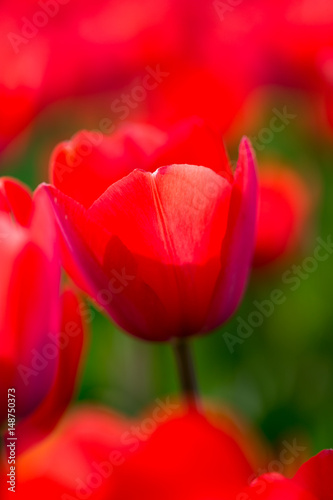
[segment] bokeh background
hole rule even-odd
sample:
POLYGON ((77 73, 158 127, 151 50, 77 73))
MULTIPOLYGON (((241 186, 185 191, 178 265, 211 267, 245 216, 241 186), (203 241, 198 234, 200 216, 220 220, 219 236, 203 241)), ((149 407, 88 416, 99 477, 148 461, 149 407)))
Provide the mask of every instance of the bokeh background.
MULTIPOLYGON (((79 130, 101 130, 101 124, 108 120, 108 128, 116 129, 131 121, 145 121, 166 130, 181 119, 197 115, 218 131, 234 163, 241 136, 248 135, 252 140, 261 172, 273 165, 293 171, 303 184, 305 201, 286 179, 285 188, 289 195, 293 223, 288 225, 287 236, 295 239, 295 245, 282 245, 282 250, 266 262, 259 261, 254 267, 244 301, 232 321, 212 334, 192 341, 200 388, 204 396, 239 411, 261 430, 274 447, 279 447, 282 440, 290 436, 309 448, 309 455, 333 446, 333 311, 332 303, 333 254, 307 272, 303 267, 318 245, 317 237, 327 241, 333 230, 333 7, 331 0, 297 0, 270 2, 262 0, 191 1, 187 0, 102 0, 98 1, 58 0, 40 2, 3 0, 0 9, 0 120, 0 175, 16 176, 33 188, 48 178, 49 157, 58 142, 68 139, 79 130), (230 349, 226 334, 237 335, 240 318, 247 323, 259 304, 267 300, 275 289, 281 290, 286 299, 248 335, 230 349), (156 88, 144 92, 136 90, 150 70, 163 72, 156 88), (295 291, 283 276, 295 266, 301 266, 306 277, 300 279, 295 291), (271 126, 276 115, 285 117, 277 131, 271 126), (298 209, 306 203, 306 214, 300 215, 298 209)), ((137 414, 157 397, 179 391, 175 365, 169 345, 144 343, 122 333, 91 304, 90 337, 76 399, 101 403, 131 415, 137 414)), ((277 237, 286 217, 278 202, 272 212, 267 211, 263 240, 277 237)))

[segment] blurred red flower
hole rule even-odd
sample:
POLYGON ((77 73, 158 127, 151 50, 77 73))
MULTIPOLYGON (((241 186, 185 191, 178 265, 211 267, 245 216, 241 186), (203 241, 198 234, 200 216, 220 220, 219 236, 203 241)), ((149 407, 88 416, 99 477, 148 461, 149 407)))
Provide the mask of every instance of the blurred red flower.
MULTIPOLYGON (((0 113, 1 117, 0 128, 0 152, 33 121, 40 107, 40 95, 44 77, 44 73, 47 61, 47 47, 43 44, 32 44, 25 48, 25 50, 19 54, 14 54, 10 46, 3 45, 0 55, 0 59, 2 70, 0 77, 0 113)), ((2 33, 1 26, 1 19, 0 24, 0 33, 4 38, 6 33, 2 33)))
POLYGON ((51 160, 51 176, 56 187, 44 186, 52 201, 58 221, 71 256, 71 263, 67 253, 65 265, 71 275, 110 315, 121 328, 134 335, 148 340, 165 340, 209 331, 225 322, 234 311, 240 300, 249 270, 254 242, 257 201, 257 184, 253 153, 247 138, 241 144, 237 169, 233 175, 221 140, 201 123, 194 120, 181 125, 168 135, 149 127, 140 126, 126 127, 114 135, 102 138, 98 145, 91 144, 88 133, 80 133, 69 142, 60 144, 56 149, 51 160))
POLYGON ((254 260, 254 266, 258 267, 273 263, 279 260, 288 260, 294 254, 301 249, 306 238, 311 212, 313 207, 314 197, 302 176, 290 167, 272 162, 262 165, 259 175, 259 202, 257 232, 254 260))
MULTIPOLYGON (((127 420, 105 410, 85 408, 78 409, 64 420, 50 438, 21 454, 16 463, 20 471, 16 494, 18 499, 35 498, 44 498, 46 490, 50 500, 62 499, 87 498, 94 500, 129 500, 135 498, 170 500, 201 500, 205 498, 251 500, 257 499, 270 500, 283 498, 289 500, 328 500, 332 498, 332 478, 333 454, 331 450, 324 451, 304 464, 291 480, 277 473, 267 473, 253 480, 256 473, 268 458, 267 452, 261 453, 260 438, 252 435, 243 423, 237 426, 230 424, 230 419, 220 414, 219 418, 201 415, 193 410, 185 412, 182 406, 168 399, 164 401, 157 400, 153 410, 137 420, 127 420)), ((5 481, 1 481, 2 498, 10 498, 5 481)))
POLYGON ((0 34, 3 41, 0 52, 0 62, 3 69, 0 78, 0 111, 2 118, 0 126, 0 152, 33 121, 36 115, 46 106, 60 99, 105 91, 111 92, 122 89, 143 74, 147 66, 165 65, 167 69, 186 56, 188 43, 197 35, 186 29, 188 14, 178 2, 169 2, 165 0, 156 0, 152 6, 149 0, 140 1, 140 5, 134 0, 103 0, 94 3, 83 1, 79 4, 66 0, 19 1, 14 4, 8 0, 3 0, 0 9, 0 34))
MULTIPOLYGON (((47 490, 49 499, 90 498, 94 500, 128 500, 134 498, 157 499, 163 500, 205 498, 208 494, 231 498, 247 483, 261 463, 262 458, 255 448, 260 446, 257 436, 252 436, 246 426, 234 426, 225 416, 214 417, 214 421, 191 410, 187 411, 177 402, 165 398, 156 401, 155 406, 139 419, 130 420, 102 409, 81 408, 70 414, 49 438, 19 456, 17 466, 19 472, 16 495, 20 499, 33 497, 39 500, 47 490)), ((1 481, 3 498, 7 498, 5 481, 1 481)))
POLYGON ((247 95, 264 77, 267 65, 262 61, 263 51, 254 35, 251 22, 241 23, 236 10, 225 24, 212 4, 201 2, 156 0, 153 6, 149 0, 142 0, 139 5, 135 0, 103 0, 94 3, 83 1, 78 5, 67 0, 49 0, 12 2, 4 0, 1 6, 0 35, 4 41, 0 55, 0 61, 4 70, 0 80, 0 108, 4 124, 0 129, 0 150, 4 148, 33 121, 34 117, 47 105, 65 98, 108 92, 107 107, 111 98, 116 98, 115 93, 123 93, 128 85, 136 85, 136 80, 144 76, 148 68, 160 67, 169 75, 167 80, 144 99, 143 107, 153 124, 173 123, 192 114, 199 114, 223 131, 228 127, 247 95))
POLYGON ((77 311, 78 301, 73 292, 67 289, 61 298, 59 294, 60 280, 60 263, 56 230, 53 213, 45 193, 40 192, 32 198, 27 188, 18 182, 8 178, 0 178, 0 235, 1 239, 0 254, 1 269, 0 304, 0 367, 1 371, 0 392, 2 403, 1 408, 0 423, 7 419, 7 409, 8 389, 15 389, 15 417, 26 419, 17 425, 28 430, 23 434, 19 445, 23 448, 29 442, 33 442, 37 436, 44 436, 54 425, 71 398, 83 342, 83 327, 81 317, 77 311))
POLYGON ((251 485, 239 494, 239 499, 250 500, 262 499, 265 500, 273 500, 282 498, 286 500, 332 500, 333 496, 333 481, 332 477, 333 463, 333 450, 324 450, 303 464, 292 479, 288 479, 277 473, 264 474, 253 481, 251 485))

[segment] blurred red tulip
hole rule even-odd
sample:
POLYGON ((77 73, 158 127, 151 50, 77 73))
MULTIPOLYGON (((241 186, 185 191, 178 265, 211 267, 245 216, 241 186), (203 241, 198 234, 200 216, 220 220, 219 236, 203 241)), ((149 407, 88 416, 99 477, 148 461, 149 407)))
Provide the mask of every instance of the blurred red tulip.
MULTIPOLYGON (((155 406, 138 420, 129 420, 100 409, 80 409, 66 419, 49 438, 19 456, 17 463, 18 475, 16 494, 18 499, 26 499, 33 495, 38 500, 47 492, 50 500, 57 499, 90 498, 94 500, 126 500, 138 498, 167 500, 205 498, 209 495, 218 494, 217 498, 232 498, 247 482, 261 463, 254 448, 252 463, 244 449, 255 443, 249 438, 245 427, 232 432, 225 417, 220 418, 219 425, 193 411, 185 412, 181 405, 168 399, 156 400, 155 406)), ((1 481, 1 498, 9 498, 5 482, 1 481)))
POLYGON ((325 450, 320 453, 301 466, 293 479, 288 479, 277 473, 266 474, 257 478, 251 485, 240 493, 238 499, 253 500, 259 499, 268 500, 273 500, 282 498, 286 500, 333 500, 333 480, 332 476, 333 466, 333 450, 325 450))
MULTIPOLYGON (((318 123, 315 128, 322 125, 322 112, 326 91, 327 78, 332 79, 331 61, 327 61, 327 55, 333 51, 333 3, 327 0, 284 0, 274 3, 262 2, 262 0, 251 0, 248 5, 247 11, 239 14, 248 16, 254 20, 259 18, 256 11, 261 10, 262 21, 256 26, 261 38, 260 44, 266 51, 265 62, 266 83, 278 84, 291 88, 302 89, 314 98, 311 104, 315 108, 308 118, 313 122, 317 117, 318 123)), ((242 3, 246 9, 247 2, 242 3)), ((330 119, 330 110, 328 110, 330 119)))
POLYGON ((20 439, 20 447, 24 447, 28 440, 33 442, 36 436, 34 431, 35 423, 42 421, 42 430, 37 431, 42 435, 54 425, 71 398, 82 347, 83 335, 82 321, 76 310, 78 305, 75 295, 69 290, 65 292, 61 299, 59 295, 60 277, 60 264, 56 230, 53 213, 45 193, 39 192, 32 198, 27 188, 16 181, 8 178, 0 178, 0 198, 1 276, 0 297, 1 301, 0 316, 0 366, 1 370, 0 393, 2 402, 0 419, 3 423, 7 415, 7 402, 9 390, 11 394, 15 391, 15 417, 19 419, 25 417, 25 424, 18 423, 18 433, 21 425, 30 431, 20 439))
MULTIPOLYGON (((191 27, 196 36, 196 40, 192 42, 191 53, 192 57, 187 56, 173 61, 173 65, 166 67, 170 74, 154 92, 149 93, 147 101, 147 111, 150 122, 158 126, 162 126, 166 123, 173 124, 192 115, 197 115, 224 134, 228 131, 238 113, 253 90, 266 81, 269 67, 265 59, 266 47, 261 41, 264 24, 258 29, 257 22, 262 18, 259 8, 255 14, 243 12, 249 2, 240 2, 236 7, 226 2, 217 0, 210 3, 202 1, 196 3, 188 2, 187 9, 191 12, 192 20, 191 27)), ((255 114, 248 117, 255 119, 255 114)))
MULTIPOLYGON (((40 102, 40 96, 47 59, 47 47, 41 43, 37 45, 33 44, 26 47, 20 54, 15 54, 9 44, 4 46, 0 54, 1 67, 5 69, 0 74, 0 113, 1 117, 0 128, 0 152, 17 136, 30 124, 39 110, 40 102)), ((7 33, 3 33, 4 26, 0 26, 0 35, 5 37, 7 33)))
MULTIPOLYGON (((248 483, 251 477, 258 466, 258 457, 252 448, 253 463, 245 451, 249 440, 247 436, 237 436, 225 428, 223 419, 216 420, 214 426, 206 416, 193 412, 163 424, 151 435, 144 446, 126 460, 123 465, 117 469, 117 482, 113 498, 119 500, 126 500, 133 497, 136 491, 138 496, 147 499, 173 500, 213 498, 235 498, 242 486, 248 483)), ((255 446, 259 444, 252 441, 250 445, 255 446)))
POLYGON ((258 214, 257 235, 254 258, 254 266, 258 267, 284 260, 288 260, 295 252, 300 250, 306 237, 314 197, 303 178, 293 169, 286 166, 272 163, 263 166, 259 173, 259 207, 258 214))
POLYGON ((282 70, 281 74, 282 78, 287 78, 286 82, 307 88, 316 88, 321 87, 321 77, 319 71, 320 58, 323 52, 333 47, 333 8, 332 3, 325 0, 319 0, 315 2, 311 0, 284 0, 276 4, 267 4, 267 21, 270 27, 270 49, 277 63, 275 75, 278 79, 278 72, 282 70), (280 37, 283 31, 284 36, 280 37))
POLYGON ((19 1, 14 4, 8 0, 3 0, 0 9, 0 34, 3 41, 0 52, 0 62, 3 69, 0 79, 0 109, 2 120, 0 127, 0 151, 31 123, 37 113, 47 105, 64 98, 103 91, 119 91, 146 72, 146 67, 164 64, 166 68, 186 55, 189 32, 185 29, 188 15, 178 3, 164 0, 156 0, 152 6, 150 0, 143 0, 139 6, 135 0, 119 0, 92 2, 80 2, 79 9, 77 3, 64 0, 19 1))
MULTIPOLYGON (((90 498, 94 500, 129 500, 135 498, 170 500, 201 500, 206 498, 250 500, 260 499, 267 500, 283 499, 292 500, 332 500, 332 478, 333 454, 331 450, 324 451, 304 464, 291 480, 277 473, 264 474, 251 482, 257 470, 264 465, 256 450, 261 448, 260 440, 249 440, 248 429, 242 425, 236 430, 231 430, 228 419, 221 415, 219 421, 199 414, 192 410, 185 411, 180 404, 168 399, 164 401, 158 399, 154 408, 139 420, 127 420, 105 410, 82 408, 68 416, 50 437, 19 456, 16 464, 21 474, 17 477, 16 494, 19 500, 33 497, 38 500, 44 498, 46 491, 49 499, 72 500, 76 498, 90 498), (250 444, 252 448, 251 460, 246 451, 250 444)), ((2 479, 0 486, 1 498, 10 498, 6 483, 2 479)), ((6 470, 6 464, 1 471, 3 478, 6 470)))
MULTIPOLYGON (((326 0, 282 0, 278 2, 265 2, 261 0, 249 0, 236 6, 227 8, 227 3, 216 1, 216 5, 221 5, 221 11, 223 7, 228 26, 224 26, 225 36, 230 38, 241 36, 250 47, 255 48, 256 54, 263 66, 261 73, 257 71, 261 83, 281 84, 300 87, 310 90, 317 88, 321 85, 321 78, 318 71, 318 65, 322 52, 333 48, 333 10, 332 3, 326 0)), ((251 48, 246 47, 247 54, 251 54, 251 48)))
POLYGON ((241 142, 238 166, 233 175, 221 140, 201 124, 191 122, 176 129, 169 137, 145 127, 126 128, 113 136, 104 138, 99 145, 93 146, 89 140, 87 149, 87 133, 81 133, 70 142, 58 145, 51 162, 51 176, 56 186, 44 186, 49 194, 64 238, 73 258, 67 270, 109 314, 121 328, 134 335, 146 339, 159 341, 209 331, 225 322, 235 310, 243 292, 251 260, 254 241, 257 200, 257 185, 253 153, 247 138, 241 142), (189 164, 171 164, 176 162, 193 163, 189 164))
POLYGON ((145 74, 146 68, 159 66, 170 76, 155 90, 149 93, 142 104, 154 124, 173 123, 196 112, 225 133, 250 92, 264 84, 282 84, 323 92, 322 60, 326 52, 333 49, 333 12, 329 1, 287 0, 274 4, 256 0, 235 3, 215 0, 211 3, 200 2, 155 0, 153 7, 149 1, 119 0, 80 3, 80 10, 75 2, 64 0, 19 1, 14 3, 4 0, 1 6, 0 33, 4 41, 0 55, 0 61, 5 70, 0 78, 0 109, 7 125, 0 128, 0 149, 4 147, 33 120, 36 113, 49 104, 63 98, 104 91, 122 93, 127 85, 132 85, 145 74))
POLYGON ((76 3, 63 0, 18 1, 14 4, 8 0, 3 0, 1 7, 0 34, 4 41, 0 56, 0 61, 5 70, 0 80, 0 109, 6 118, 6 127, 0 130, 0 148, 4 147, 33 120, 34 116, 47 105, 60 99, 103 91, 109 92, 107 106, 111 98, 121 97, 127 85, 134 87, 146 76, 147 69, 159 68, 168 75, 167 84, 152 86, 146 98, 140 99, 134 105, 142 104, 155 124, 175 122, 194 113, 199 114, 224 131, 229 125, 250 90, 257 86, 265 71, 265 65, 262 61, 263 50, 258 43, 251 23, 240 23, 236 8, 226 23, 222 22, 218 11, 204 1, 199 2, 156 0, 152 6, 150 0, 142 0, 139 6, 135 0, 118 0, 80 3, 79 10, 76 3))

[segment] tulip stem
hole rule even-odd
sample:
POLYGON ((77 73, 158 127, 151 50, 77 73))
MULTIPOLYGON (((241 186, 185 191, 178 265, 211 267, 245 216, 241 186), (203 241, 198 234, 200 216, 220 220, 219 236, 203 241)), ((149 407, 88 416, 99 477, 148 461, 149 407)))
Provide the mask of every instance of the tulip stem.
POLYGON ((192 356, 188 341, 180 338, 175 338, 172 343, 176 359, 182 392, 189 405, 194 406, 199 411, 200 409, 198 393, 198 388, 192 356))

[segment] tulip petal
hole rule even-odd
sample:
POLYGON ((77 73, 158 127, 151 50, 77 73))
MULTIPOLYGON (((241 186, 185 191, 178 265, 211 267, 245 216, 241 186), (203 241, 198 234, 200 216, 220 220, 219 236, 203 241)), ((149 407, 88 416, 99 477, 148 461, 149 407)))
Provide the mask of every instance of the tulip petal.
POLYGON ((167 399, 157 401, 153 408, 136 420, 128 420, 103 409, 81 407, 75 410, 61 422, 50 438, 29 449, 18 458, 17 466, 20 473, 17 494, 30 499, 29 493, 39 496, 48 491, 48 498, 55 499, 61 497, 65 499, 81 496, 85 491, 93 500, 125 500, 134 498, 176 500, 200 500, 204 498, 237 498, 238 491, 253 473, 253 469, 242 449, 243 442, 239 443, 223 426, 213 425, 209 420, 193 411, 186 412, 181 404, 167 399), (89 479, 95 473, 100 473, 100 478, 88 492, 84 484, 90 484, 89 479), (156 423, 153 431, 145 430, 147 422, 156 423))
POLYGON ((186 120, 171 130, 167 142, 157 149, 148 163, 150 167, 145 170, 153 171, 157 168, 162 166, 174 164, 204 165, 223 176, 231 183, 233 179, 233 175, 230 167, 230 163, 222 140, 217 133, 208 127, 203 120, 197 117, 186 120))
POLYGON ((319 500, 309 492, 302 488, 291 480, 286 478, 280 474, 276 473, 269 473, 258 477, 249 485, 251 486, 240 492, 237 498, 241 499, 243 498, 247 500, 293 500, 319 500))
POLYGON ((174 323, 174 332, 169 332, 169 336, 189 335, 195 333, 201 328, 220 268, 220 253, 228 219, 228 213, 231 187, 227 180, 206 167, 187 165, 172 165, 158 169, 154 174, 137 170, 113 185, 96 201, 88 211, 89 216, 98 222, 100 226, 108 228, 118 237, 133 255, 138 264, 137 272, 144 282, 157 293, 174 323))
POLYGON ((246 483, 253 472, 252 468, 238 443, 229 435, 221 429, 213 426, 204 416, 192 411, 180 417, 176 416, 159 426, 137 452, 132 454, 117 471, 117 490, 120 494, 114 498, 120 500, 137 497, 152 500, 157 498, 164 499, 189 499, 211 498, 208 494, 221 493, 215 498, 237 498, 237 494, 242 485, 246 483))
POLYGON ((106 310, 111 316, 123 329, 141 337, 148 338, 153 337, 158 329, 164 337, 169 329, 169 321, 158 296, 136 273, 137 264, 133 256, 119 238, 110 233, 91 217, 84 207, 59 191, 52 186, 44 185, 39 189, 45 189, 52 202, 54 209, 66 246, 66 252, 65 263, 70 264, 69 272, 73 279, 106 310), (165 322, 161 324, 161 317, 165 317, 165 322))
MULTIPOLYGON (((15 378, 17 360, 16 355, 17 339, 10 325, 10 315, 8 297, 10 288, 12 287, 12 270, 15 264, 17 257, 22 251, 26 242, 26 233, 21 227, 15 227, 11 219, 4 212, 0 212, 0 237, 1 241, 0 250, 1 272, 0 301, 0 365, 1 369, 0 386, 0 395, 1 401, 7 400, 8 388, 13 388, 13 382, 15 378)), ((7 415, 7 408, 4 404, 0 406, 0 424, 4 421, 7 415)), ((14 312, 17 316, 17 311, 14 312)))
MULTIPOLYGON (((59 314, 58 310, 60 270, 56 241, 55 222, 48 199, 31 199, 28 190, 22 185, 11 179, 1 179, 0 198, 8 203, 4 210, 0 215, 0 224, 1 244, 0 248, 2 275, 0 294, 1 303, 0 314, 0 352, 1 366, 6 373, 3 378, 7 381, 7 387, 15 387, 17 398, 16 412, 18 417, 27 416, 42 400, 52 383, 57 361, 53 358, 47 361, 43 357, 43 350, 48 341, 48 334, 59 330, 59 314)), ((1 383, 1 394, 4 389, 1 383)))
POLYGON ((127 175, 135 169, 141 169, 152 172, 162 166, 174 164, 182 164, 203 165, 217 172, 231 182, 233 177, 227 155, 221 138, 200 119, 195 117, 185 121, 172 129, 167 134, 152 126, 135 123, 123 126, 117 131, 111 135, 103 135, 98 132, 81 131, 70 140, 59 144, 52 153, 50 164, 50 175, 52 183, 61 191, 79 202, 87 209, 111 185, 127 175))
POLYGON ((32 201, 31 194, 27 188, 23 184, 16 180, 6 177, 2 177, 0 180, 0 210, 12 214, 12 215, 19 225, 27 226, 30 220, 32 208, 32 201))
POLYGON ((59 324, 54 321, 57 317, 55 310, 58 306, 58 300, 54 304, 49 297, 50 284, 47 278, 50 274, 49 264, 40 248, 29 241, 24 247, 22 251, 16 258, 11 274, 11 281, 7 297, 6 320, 4 326, 7 335, 12 337, 15 347, 15 355, 16 373, 12 383, 16 389, 17 397, 17 413, 21 416, 25 416, 40 403, 47 393, 53 379, 57 362, 54 356, 49 359, 45 358, 44 350, 49 341, 48 335, 58 330, 59 324))
POLYGON ((60 251, 56 223, 51 203, 46 193, 38 189, 34 192, 33 199, 33 208, 29 225, 30 240, 40 248, 41 248, 48 262, 47 269, 45 273, 44 280, 47 284, 48 288, 48 298, 50 307, 48 312, 49 318, 49 332, 54 332, 58 330, 60 322, 59 304, 60 282, 61 269, 60 262, 60 251))
POLYGON ((79 303, 75 294, 68 288, 62 295, 63 310, 61 326, 59 334, 50 335, 48 347, 50 352, 57 352, 58 362, 57 372, 52 386, 49 392, 37 409, 33 412, 31 416, 20 422, 17 428, 18 440, 18 449, 21 453, 27 448, 46 437, 52 430, 71 400, 75 386, 77 372, 81 356, 84 338, 84 329, 82 319, 78 309, 79 303))
MULTIPOLYGON (((17 489, 14 497, 20 500, 44 498, 47 491, 47 498, 51 500, 67 500, 81 497, 80 487, 89 475, 96 473, 101 464, 103 474, 106 466, 106 475, 102 477, 101 484, 93 488, 89 497, 93 500, 104 500, 108 498, 112 499, 114 478, 116 469, 122 466, 129 448, 124 443, 124 435, 129 431, 131 422, 107 410, 91 407, 81 406, 64 417, 49 437, 27 449, 17 457, 17 468, 20 472, 17 478, 17 489)), ((8 467, 4 466, 6 471, 0 479, 0 492, 1 498, 10 498, 11 494, 7 489, 6 480, 2 481, 5 477, 8 467)))
POLYGON ((317 500, 333 500, 333 479, 332 475, 333 467, 333 450, 324 450, 312 458, 302 465, 292 480, 313 494, 317 500))
POLYGON ((59 144, 53 152, 50 163, 50 174, 52 183, 64 193, 81 203, 87 209, 110 185, 127 175, 136 168, 145 168, 147 156, 164 141, 164 136, 159 130, 149 126, 131 124, 123 127, 113 134, 109 136, 94 132, 83 131, 78 133, 69 141, 59 144))
POLYGON ((221 255, 221 272, 218 280, 210 310, 207 319, 205 330, 209 330, 223 324, 234 312, 242 296, 250 268, 254 250, 257 207, 257 179, 254 155, 249 141, 245 138, 241 141, 237 168, 235 173, 230 205, 228 225, 225 239, 223 243, 221 255))

